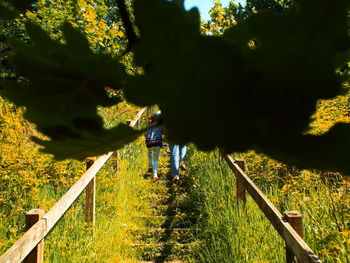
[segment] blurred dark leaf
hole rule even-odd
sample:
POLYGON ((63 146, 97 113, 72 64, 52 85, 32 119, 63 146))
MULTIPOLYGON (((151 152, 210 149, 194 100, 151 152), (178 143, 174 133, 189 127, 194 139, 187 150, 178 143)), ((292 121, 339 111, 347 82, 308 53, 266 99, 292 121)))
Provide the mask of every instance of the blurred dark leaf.
POLYGON ((317 137, 305 134, 314 111, 317 100, 331 98, 343 92, 342 82, 347 75, 335 73, 349 60, 350 39, 348 32, 348 14, 350 0, 297 0, 290 10, 286 1, 271 7, 279 12, 263 11, 267 6, 261 3, 257 14, 252 15, 253 9, 235 26, 225 32, 222 37, 201 35, 198 9, 184 10, 183 0, 166 1, 162 0, 134 0, 134 13, 140 39, 132 45, 135 64, 144 69, 143 74, 128 76, 121 63, 107 55, 93 54, 84 36, 68 24, 64 26, 65 45, 51 40, 45 32, 37 26, 28 24, 27 29, 33 45, 13 40, 10 45, 15 51, 12 61, 18 75, 24 76, 23 80, 18 82, 2 81, 5 95, 16 103, 27 107, 26 118, 37 125, 39 130, 49 136, 52 141, 38 141, 59 158, 73 157, 78 159, 110 150, 136 137, 138 133, 122 126, 111 130, 103 130, 102 120, 96 113, 96 107, 117 104, 118 100, 110 99, 105 92, 106 85, 116 90, 124 89, 125 97, 131 102, 141 106, 158 104, 162 112, 170 142, 180 144, 194 142, 200 149, 209 150, 219 147, 224 148, 226 152, 239 152, 254 149, 272 156, 281 161, 307 168, 331 169, 349 173, 350 169, 344 156, 349 156, 348 125, 338 125, 325 135, 317 137), (327 160, 326 148, 335 156, 327 160))
POLYGON ((28 9, 29 9, 33 6, 36 1, 37 0, 0 0, 0 19, 5 20, 11 20, 16 18, 19 14, 19 12, 23 12, 28 9))
POLYGON ((294 138, 293 141, 288 141, 288 138, 278 137, 280 138, 275 137, 267 139, 262 145, 257 147, 257 150, 269 155, 278 160, 288 160, 288 164, 295 165, 301 168, 313 168, 323 170, 336 170, 345 174, 349 174, 350 168, 349 156, 350 142, 350 124, 340 123, 342 124, 337 124, 328 132, 322 136, 305 135, 294 138))
POLYGON ((94 124, 91 125, 90 120, 77 120, 79 126, 81 125, 79 133, 73 134, 66 134, 66 127, 63 127, 56 129, 57 135, 50 141, 46 141, 35 138, 33 140, 43 146, 45 146, 43 152, 54 154, 56 159, 61 160, 68 158, 74 158, 80 160, 82 160, 88 156, 96 156, 101 155, 110 151, 114 151, 135 140, 138 136, 145 131, 136 131, 125 125, 120 125, 115 128, 107 130, 99 127, 91 128, 94 124))
POLYGON ((22 12, 26 10, 26 9, 30 9, 32 6, 37 0, 9 0, 7 0, 12 2, 14 7, 18 9, 18 10, 22 12))
MULTIPOLYGON (((38 129, 46 135, 51 137, 52 141, 44 143, 50 149, 54 149, 48 145, 58 145, 58 137, 60 141, 65 137, 72 144, 80 135, 86 144, 88 137, 82 135, 82 133, 103 135, 103 123, 101 117, 97 115, 97 106, 111 106, 120 102, 119 98, 108 96, 105 89, 107 86, 116 90, 121 89, 124 73, 122 65, 110 56, 94 54, 89 48, 87 40, 78 30, 73 28, 70 24, 66 23, 63 28, 66 44, 61 44, 50 39, 46 32, 38 26, 31 24, 27 24, 27 31, 34 45, 29 45, 17 40, 11 40, 10 45, 16 51, 10 58, 16 70, 17 74, 26 78, 21 81, 1 81, 0 85, 5 88, 0 93, 17 104, 26 107, 25 118, 37 125, 38 129), (79 119, 91 125, 81 126, 79 119)), ((71 155, 61 152, 67 157, 79 158, 77 156, 71 155)), ((106 132, 112 139, 111 131, 106 132)), ((55 155, 59 151, 53 151, 55 155)))
MULTIPOLYGON (((163 113, 170 142, 181 144, 193 142, 201 149, 210 150, 216 147, 222 147, 228 152, 244 151, 265 145, 266 141, 274 145, 270 138, 285 138, 278 142, 287 149, 290 143, 298 140, 307 129, 317 100, 331 98, 343 92, 342 81, 336 74, 336 69, 349 60, 349 50, 350 44, 347 25, 350 1, 312 0, 298 0, 298 8, 283 15, 268 11, 251 16, 226 32, 223 37, 201 35, 199 29, 199 17, 196 8, 186 12, 181 1, 146 0, 148 1, 135 1, 134 6, 136 21, 141 36, 139 41, 135 46, 135 63, 145 68, 145 74, 130 80, 125 91, 126 97, 132 102, 142 106, 155 104, 159 105, 163 113), (248 45, 249 40, 255 42, 254 49, 248 45)), ((289 158, 278 155, 280 161, 289 162, 289 158)), ((338 164, 333 169, 342 169, 338 164)))
POLYGON ((18 11, 5 6, 3 6, 0 2, 0 19, 3 20, 11 20, 15 18, 19 15, 18 11))

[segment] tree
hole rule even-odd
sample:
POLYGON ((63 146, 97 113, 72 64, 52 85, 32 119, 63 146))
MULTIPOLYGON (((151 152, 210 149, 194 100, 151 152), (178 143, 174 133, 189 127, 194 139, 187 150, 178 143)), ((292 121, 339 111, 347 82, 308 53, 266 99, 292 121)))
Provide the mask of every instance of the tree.
POLYGON ((272 10, 277 13, 282 15, 294 10, 296 8, 294 0, 247 0, 244 6, 240 3, 237 4, 233 1, 229 2, 228 7, 223 7, 220 0, 215 0, 213 8, 210 11, 210 20, 204 24, 203 28, 205 32, 211 31, 209 33, 218 35, 222 34, 226 29, 235 25, 239 22, 244 20, 253 15, 259 12, 268 10, 272 10))
MULTIPOLYGON (((182 0, 137 0, 133 6, 137 36, 122 0, 117 2, 129 42, 127 50, 116 57, 92 52, 84 35, 67 22, 63 29, 65 44, 51 40, 46 32, 36 25, 27 24, 26 28, 33 44, 29 45, 13 39, 10 44, 14 50, 11 59, 18 75, 23 77, 18 81, 1 80, 2 94, 16 103, 27 107, 26 118, 37 125, 38 129, 50 137, 50 141, 35 140, 58 158, 72 157, 80 159, 88 155, 97 154, 120 147, 138 136, 142 131, 133 130, 123 125, 107 130, 103 129, 103 122, 96 113, 97 105, 107 106, 118 103, 118 99, 108 96, 105 87, 122 90, 127 100, 140 106, 146 106, 158 104, 163 114, 170 141, 181 144, 193 142, 201 149, 210 150, 218 146, 230 152, 252 149, 265 153, 279 160, 300 166, 349 172, 350 164, 347 159, 350 147, 350 124, 338 124, 323 136, 305 135, 317 100, 331 98, 344 92, 343 82, 348 79, 348 75, 338 71, 349 59, 348 12, 350 5, 348 0, 296 0, 296 7, 282 16, 272 11, 261 11, 240 20, 221 36, 201 35, 198 9, 185 11, 182 0), (120 58, 133 53, 133 62, 141 71, 126 69, 120 58), (248 45, 253 40, 254 46, 248 45)), ((272 1, 283 7, 286 1, 272 1)))

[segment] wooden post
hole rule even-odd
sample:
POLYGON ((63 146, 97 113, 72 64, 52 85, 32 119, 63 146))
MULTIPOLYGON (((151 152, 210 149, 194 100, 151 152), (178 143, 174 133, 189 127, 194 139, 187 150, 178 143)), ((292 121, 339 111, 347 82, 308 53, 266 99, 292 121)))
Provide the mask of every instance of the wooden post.
MULTIPOLYGON (((245 203, 246 203, 246 189, 242 181, 236 175, 236 184, 237 198, 245 203)), ((244 160, 235 160, 235 162, 242 170, 243 172, 245 169, 245 164, 244 160)))
MULTIPOLYGON (((44 261, 44 240, 41 240, 38 244, 23 261, 25 263, 43 263, 44 261)), ((33 209, 26 213, 26 231, 27 231, 44 216, 45 212, 44 210, 40 209, 33 209)))
MULTIPOLYGON (((300 214, 296 211, 288 211, 283 214, 283 220, 289 223, 293 229, 297 232, 300 237, 303 238, 303 233, 302 218, 300 214)), ((298 255, 294 255, 291 249, 286 245, 286 262, 289 263, 303 263, 302 261, 297 259, 298 257, 298 255)))
POLYGON ((113 154, 113 162, 112 166, 113 164, 113 169, 116 171, 118 171, 118 167, 119 163, 118 165, 119 152, 117 151, 116 150, 113 154))
MULTIPOLYGON (((85 204, 85 220, 89 225, 94 226, 95 224, 95 209, 96 189, 96 177, 94 176, 93 178, 87 186, 85 190, 86 195, 85 204)), ((95 161, 95 157, 88 157, 86 160, 86 168, 87 170, 92 166, 95 161)))
POLYGON ((344 187, 344 191, 346 192, 350 190, 350 176, 348 175, 343 175, 345 184, 344 187))

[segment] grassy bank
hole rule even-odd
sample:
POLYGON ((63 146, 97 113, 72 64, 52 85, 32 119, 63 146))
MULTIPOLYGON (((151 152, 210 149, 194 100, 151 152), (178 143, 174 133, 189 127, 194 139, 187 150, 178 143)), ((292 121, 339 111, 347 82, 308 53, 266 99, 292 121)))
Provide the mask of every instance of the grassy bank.
MULTIPOLYGON (((193 151, 190 155, 191 174, 196 174, 195 180, 198 193, 196 197, 201 206, 201 210, 204 216, 199 228, 203 229, 202 242, 202 249, 198 251, 200 262, 285 262, 284 243, 277 233, 249 196, 247 200, 247 205, 244 210, 235 200, 235 178, 223 159, 215 152, 209 154, 193 151)), ((248 174, 252 174, 255 182, 278 208, 281 212, 285 211, 296 210, 302 214, 306 241, 323 262, 350 262, 349 249, 349 221, 350 216, 349 209, 350 195, 342 177, 338 175, 332 177, 308 171, 300 171, 295 177, 290 172, 286 173, 286 167, 267 160, 263 157, 257 161, 257 155, 247 154, 239 157, 245 157, 248 170, 248 174)))

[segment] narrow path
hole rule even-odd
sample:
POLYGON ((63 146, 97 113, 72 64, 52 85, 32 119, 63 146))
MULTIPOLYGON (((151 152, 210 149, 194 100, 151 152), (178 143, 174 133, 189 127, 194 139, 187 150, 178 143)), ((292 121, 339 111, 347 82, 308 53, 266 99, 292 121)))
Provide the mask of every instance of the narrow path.
MULTIPOLYGON (((135 234, 138 238, 139 242, 133 245, 141 262, 169 262, 178 263, 191 261, 191 252, 198 243, 196 240, 196 232, 195 225, 198 219, 198 214, 195 213, 195 207, 188 193, 188 189, 193 186, 190 177, 182 173, 180 182, 176 184, 171 183, 168 177, 169 171, 169 153, 163 150, 160 159, 160 176, 159 181, 155 181, 153 191, 143 197, 151 202, 152 206, 151 211, 147 211, 142 218, 146 223, 146 227, 138 230, 135 234)), ((145 180, 152 180, 150 177, 145 180)))

